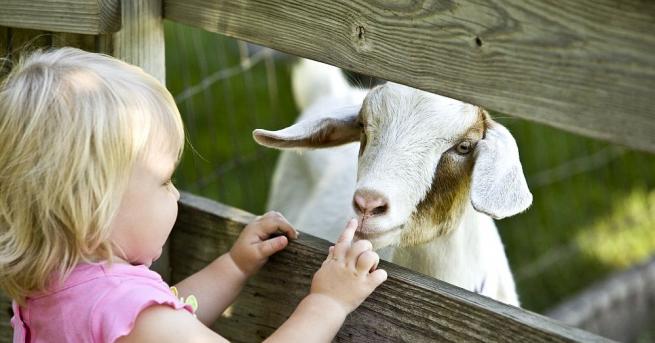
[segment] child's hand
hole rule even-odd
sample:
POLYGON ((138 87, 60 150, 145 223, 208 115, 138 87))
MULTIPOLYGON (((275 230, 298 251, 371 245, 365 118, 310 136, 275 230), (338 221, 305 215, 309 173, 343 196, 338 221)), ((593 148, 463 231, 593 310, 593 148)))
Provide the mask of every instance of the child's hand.
POLYGON ((263 215, 258 217, 245 227, 229 252, 230 256, 240 270, 250 277, 259 270, 267 261, 270 256, 286 247, 288 243, 287 237, 294 239, 298 238, 298 233, 279 212, 270 211, 263 215), (269 239, 269 237, 278 232, 285 234, 269 239))
POLYGON ((360 240, 351 245, 358 222, 353 218, 348 224, 338 240, 335 246, 330 247, 328 256, 314 276, 312 283, 310 294, 323 295, 334 301, 345 310, 346 314, 351 312, 361 304, 387 277, 386 270, 376 269, 379 262, 379 257, 377 253, 373 252, 371 243, 366 240, 360 240))

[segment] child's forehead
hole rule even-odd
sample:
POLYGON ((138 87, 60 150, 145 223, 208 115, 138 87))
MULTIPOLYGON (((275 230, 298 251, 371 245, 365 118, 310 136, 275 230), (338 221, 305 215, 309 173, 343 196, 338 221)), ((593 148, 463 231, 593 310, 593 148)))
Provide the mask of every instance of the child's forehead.
POLYGON ((143 148, 142 155, 147 159, 164 159, 172 161, 176 165, 179 161, 179 154, 180 150, 175 137, 171 137, 172 133, 161 127, 156 127, 150 134, 143 148))
POLYGON ((176 135, 174 128, 166 127, 161 123, 156 123, 151 130, 149 137, 144 148, 144 154, 154 154, 160 156, 166 155, 171 156, 176 165, 181 157, 181 148, 180 144, 183 144, 176 135))
POLYGON ((140 164, 156 174, 164 176, 170 176, 165 174, 169 174, 173 173, 179 163, 179 160, 177 154, 162 148, 156 148, 145 151, 140 160, 140 164))

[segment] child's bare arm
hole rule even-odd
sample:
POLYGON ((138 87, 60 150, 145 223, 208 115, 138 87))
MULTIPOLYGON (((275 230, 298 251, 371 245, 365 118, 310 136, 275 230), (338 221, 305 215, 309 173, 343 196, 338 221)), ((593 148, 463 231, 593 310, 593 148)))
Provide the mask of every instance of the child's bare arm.
POLYGON ((190 295, 194 295, 198 301, 198 307, 196 313, 198 319, 206 325, 211 325, 234 300, 241 290, 247 279, 247 278, 234 264, 228 253, 222 255, 200 271, 183 280, 174 286, 178 289, 179 295, 186 298, 190 295))
MULTIPOLYGON (((370 241, 361 241, 351 244, 357 221, 351 221, 342 234, 335 246, 330 248, 328 256, 314 276, 309 296, 303 299, 287 321, 265 341, 268 342, 331 342, 348 314, 358 307, 361 303, 388 276, 384 270, 376 270, 379 259, 378 255, 372 251, 370 241)), ((227 342, 224 338, 215 333, 187 312, 160 305, 148 308, 140 314, 131 333, 121 339, 118 343, 145 342, 178 342, 182 341, 205 342, 227 342)), ((258 268, 243 270, 238 261, 243 261, 238 249, 234 259, 232 252, 222 256, 206 268, 227 269, 225 270, 204 270, 185 280, 186 284, 181 286, 192 288, 196 286, 194 291, 201 290, 205 277, 212 279, 213 273, 234 273, 234 280, 244 280, 249 273, 254 273, 258 268), (200 289, 195 283, 200 283, 200 289)), ((240 238, 235 247, 241 244, 251 244, 249 240, 240 238)), ((218 295, 226 305, 232 301, 222 295, 218 295)), ((234 292, 233 297, 239 291, 235 288, 228 293, 234 292)), ((214 288, 218 281, 214 280, 214 288)))
POLYGON ((310 294, 303 299, 290 317, 266 342, 298 342, 302 341, 321 342, 331 342, 343 323, 347 315, 360 305, 368 295, 388 277, 384 270, 376 270, 379 259, 378 255, 372 251, 371 242, 363 240, 351 244, 357 223, 354 219, 348 225, 334 247, 330 248, 328 256, 313 278, 310 294))
POLYGON ((310 294, 301 301, 287 321, 280 327, 269 337, 264 341, 265 343, 284 342, 331 342, 342 325, 349 312, 344 311, 344 309, 331 300, 323 296, 310 294))
POLYGON ((185 310, 175 310, 167 306, 161 305, 156 305, 143 310, 138 316, 133 328, 129 335, 121 337, 116 343, 128 343, 137 342, 141 343, 154 342, 160 343, 175 342, 188 342, 209 343, 228 342, 227 340, 214 332, 195 318, 185 310))
POLYGON ((219 257, 206 267, 176 285, 181 296, 185 297, 192 293, 198 300, 199 305, 196 315, 201 322, 210 326, 230 304, 234 301, 248 278, 258 271, 266 262, 269 256, 285 248, 288 243, 287 236, 270 237, 277 232, 282 232, 290 238, 297 238, 298 233, 293 229, 283 216, 275 212, 270 212, 254 220, 246 226, 235 243, 230 252, 219 257))

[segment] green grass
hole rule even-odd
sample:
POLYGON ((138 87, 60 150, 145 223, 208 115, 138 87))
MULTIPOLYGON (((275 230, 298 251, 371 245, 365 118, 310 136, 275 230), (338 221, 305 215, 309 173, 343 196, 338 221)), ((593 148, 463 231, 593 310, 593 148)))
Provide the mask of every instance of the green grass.
MULTIPOLYGON (((522 120, 504 117, 498 120, 511 130, 519 143, 524 170, 534 196, 533 206, 525 213, 498 222, 524 307, 536 311, 544 310, 612 272, 644 259, 655 251, 655 156, 618 148, 612 145, 522 120)), ((182 189, 257 213, 264 211, 270 179, 278 152, 257 146, 250 137, 253 128, 281 128, 293 122, 297 115, 290 92, 289 65, 282 61, 275 61, 273 66, 260 62, 248 72, 220 81, 186 101, 178 104, 187 128, 189 141, 197 153, 188 146, 175 180, 182 189), (270 83, 277 86, 275 94, 271 94, 270 83)), ((166 49, 168 87, 175 96, 217 70, 230 68, 239 64, 239 45, 233 40, 177 24, 166 23, 166 49)))

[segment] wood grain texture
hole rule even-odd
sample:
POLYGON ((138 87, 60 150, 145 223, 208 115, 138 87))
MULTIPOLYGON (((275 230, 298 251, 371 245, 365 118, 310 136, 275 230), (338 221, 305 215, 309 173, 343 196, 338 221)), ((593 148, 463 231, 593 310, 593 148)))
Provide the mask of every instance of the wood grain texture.
POLYGON ((469 102, 499 112, 547 124, 570 131, 648 151, 655 152, 655 17, 655 2, 639 0, 588 0, 556 2, 513 0, 422 0, 417 1, 367 0, 237 0, 233 1, 201 0, 166 0, 164 12, 166 18, 272 48, 469 102))
POLYGON ((637 342, 639 334, 642 334, 650 326, 655 314, 655 255, 650 260, 622 271, 617 272, 579 292, 547 312, 548 316, 577 327, 615 339, 622 342, 637 342))
MULTIPOLYGON (((383 261, 380 266, 389 272, 389 279, 366 300, 363 305, 348 317, 335 341, 342 342, 504 342, 510 341, 543 342, 575 341, 586 342, 601 342, 605 339, 580 330, 564 326, 546 317, 506 305, 383 261)), ((313 275, 325 258, 329 246, 328 242, 303 233, 299 240, 293 242, 282 252, 272 257, 269 262, 247 285, 235 303, 212 327, 233 342, 258 342, 269 335, 286 320, 300 300, 306 295, 313 275)), ((189 194, 183 194, 180 203, 180 211, 171 238, 171 261, 173 282, 177 282, 205 266, 221 254, 228 251, 244 225, 254 217, 250 214, 189 194)))
POLYGON ((0 25, 21 28, 39 29, 51 31, 90 34, 96 34, 114 32, 120 29, 120 10, 121 0, 32 0, 28 1, 22 0, 0 0, 0 25))
POLYGON ((113 43, 113 56, 132 64, 139 66, 165 84, 165 53, 164 32, 162 18, 162 0, 132 0, 123 2, 122 15, 122 21, 123 25, 120 31, 114 34, 113 43))

